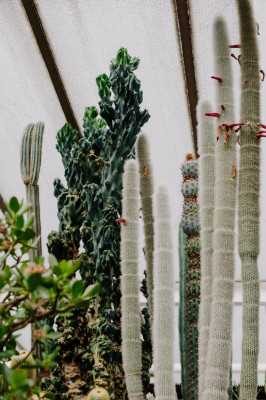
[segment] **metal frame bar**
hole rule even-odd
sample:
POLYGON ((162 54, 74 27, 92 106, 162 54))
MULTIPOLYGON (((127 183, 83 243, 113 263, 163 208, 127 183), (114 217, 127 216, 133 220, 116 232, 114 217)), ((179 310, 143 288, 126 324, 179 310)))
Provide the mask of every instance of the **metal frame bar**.
POLYGON ((41 53, 43 59, 50 76, 53 85, 63 111, 67 121, 72 127, 78 131, 79 139, 81 136, 80 129, 65 88, 58 68, 50 46, 40 17, 34 0, 21 0, 23 6, 27 15, 30 24, 41 53))
POLYGON ((188 106, 188 110, 190 117, 191 126, 192 130, 192 138, 195 155, 198 157, 197 123, 197 118, 196 109, 198 101, 198 95, 194 62, 192 39, 191 30, 190 20, 189 5, 188 0, 173 0, 174 6, 176 11, 176 15, 177 31, 180 47, 180 52, 182 61, 184 78, 186 89, 187 100, 188 106))

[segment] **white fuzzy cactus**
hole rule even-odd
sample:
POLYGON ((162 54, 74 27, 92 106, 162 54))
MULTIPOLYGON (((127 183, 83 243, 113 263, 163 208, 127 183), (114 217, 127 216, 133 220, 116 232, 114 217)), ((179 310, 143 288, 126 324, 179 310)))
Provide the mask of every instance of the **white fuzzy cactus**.
POLYGON ((214 181, 215 183, 214 172, 215 163, 214 156, 214 149, 215 141, 213 121, 205 117, 204 114, 211 111, 211 105, 207 102, 200 102, 198 109, 199 131, 199 151, 200 155, 199 162, 199 194, 200 216, 200 222, 201 230, 200 235, 201 251, 200 255, 201 263, 201 299, 199 311, 199 320, 198 324, 199 334, 198 360, 199 370, 199 380, 198 395, 200 400, 203 400, 203 394, 205 386, 206 364, 206 356, 208 346, 211 308, 212 286, 212 263, 213 247, 212 243, 213 231, 214 190, 214 181))
POLYGON ((238 244, 242 267, 243 297, 243 312, 242 327, 243 331, 240 388, 240 400, 246 400, 255 399, 257 394, 257 374, 259 339, 259 280, 257 259, 260 245, 259 231, 260 213, 259 208, 260 186, 260 144, 257 136, 259 128, 257 124, 260 123, 260 81, 258 53, 255 26, 251 4, 250 0, 237 0, 240 20, 241 52, 241 82, 242 86, 241 101, 241 122, 246 125, 241 128, 240 142, 239 192, 238 197, 239 202, 238 213, 239 233, 238 244))
POLYGON ((154 323, 153 327, 154 343, 154 366, 155 384, 156 400, 172 400, 176 399, 173 370, 174 360, 174 287, 173 260, 173 250, 171 232, 170 209, 168 193, 165 185, 161 183, 156 186, 154 201, 154 232, 155 236, 154 267, 154 323))
POLYGON ((122 314, 122 353, 128 396, 129 400, 144 400, 141 375, 142 365, 141 332, 139 293, 138 258, 138 244, 139 194, 138 181, 137 162, 134 160, 128 160, 125 164, 125 170, 123 178, 122 205, 122 217, 124 221, 121 228, 121 288, 122 296, 121 300, 122 314))
POLYGON ((220 16, 214 23, 214 43, 216 75, 222 80, 216 83, 217 87, 217 109, 221 112, 217 124, 220 136, 215 145, 215 167, 214 212, 213 231, 212 291, 211 316, 205 382, 205 389, 203 398, 209 400, 227 400, 230 374, 232 339, 232 319, 234 279, 235 221, 237 177, 235 173, 236 163, 236 140, 231 125, 235 123, 234 117, 232 73, 229 43, 225 22, 220 16))
POLYGON ((145 133, 141 133, 138 138, 137 145, 137 154, 139 163, 140 183, 141 204, 143 217, 145 237, 145 256, 147 268, 147 280, 148 302, 148 309, 150 317, 151 335, 153 337, 152 333, 153 319, 153 254, 154 248, 153 207, 152 197, 154 189, 152 167, 150 157, 149 145, 147 136, 145 133))

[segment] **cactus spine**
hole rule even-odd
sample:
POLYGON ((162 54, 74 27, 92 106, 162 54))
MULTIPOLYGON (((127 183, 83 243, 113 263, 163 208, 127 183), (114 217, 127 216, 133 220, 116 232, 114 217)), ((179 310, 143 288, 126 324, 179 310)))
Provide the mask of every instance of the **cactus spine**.
POLYGON ((255 24, 251 6, 248 0, 237 0, 240 19, 241 55, 241 80, 242 84, 241 107, 241 121, 246 125, 242 127, 240 138, 240 158, 238 199, 239 203, 239 235, 238 248, 242 266, 243 300, 243 312, 242 327, 243 331, 242 346, 242 358, 240 388, 240 400, 247 400, 256 398, 257 384, 259 309, 259 282, 257 260, 259 252, 259 197, 260 175, 260 151, 259 140, 256 136, 258 129, 257 125, 260 121, 260 86, 258 56, 257 43, 255 37, 255 24))
MULTIPOLYGON (((27 125, 23 133, 21 145, 21 172, 22 178, 26 187, 26 194, 27 202, 32 205, 32 210, 30 213, 34 218, 33 228, 35 229, 37 238, 41 236, 40 212, 39 195, 39 189, 38 182, 41 164, 42 146, 44 127, 44 122, 37 122, 39 123, 27 125)), ((31 250, 30 254, 32 259, 35 257, 40 257, 42 253, 41 238, 40 238, 36 249, 31 250)))
POLYGON ((233 295, 234 281, 234 241, 236 194, 237 181, 232 166, 236 165, 236 141, 233 137, 229 137, 230 133, 228 126, 234 123, 234 115, 232 82, 231 61, 226 26, 223 18, 217 18, 214 25, 214 42, 216 65, 216 74, 223 79, 218 83, 217 96, 217 105, 220 109, 223 104, 223 110, 218 121, 220 125, 219 130, 225 136, 216 141, 215 152, 215 181, 214 198, 215 196, 213 246, 213 275, 212 292, 211 315, 205 384, 204 398, 210 400, 227 400, 230 374, 231 356, 233 295))
POLYGON ((184 201, 182 221, 183 230, 187 237, 185 246, 187 255, 186 260, 187 261, 184 265, 183 276, 184 281, 183 285, 184 291, 182 295, 184 296, 183 310, 179 311, 184 313, 183 318, 183 327, 181 327, 181 333, 183 345, 183 351, 185 351, 185 357, 181 353, 181 358, 185 360, 184 370, 183 375, 185 380, 182 384, 183 390, 188 400, 197 399, 198 385, 198 329, 197 325, 199 304, 200 300, 200 264, 199 225, 199 220, 197 199, 198 187, 198 165, 197 160, 194 160, 192 155, 188 154, 185 162, 181 168, 183 176, 183 181, 182 190, 184 197, 184 201))
POLYGON ((143 132, 139 136, 137 143, 140 179, 141 206, 143 215, 145 238, 145 254, 147 269, 147 279, 148 301, 148 307, 150 319, 151 336, 152 338, 153 316, 153 263, 154 239, 154 231, 153 224, 154 220, 153 215, 153 209, 152 196, 154 190, 152 168, 150 157, 149 146, 147 137, 143 132))
POLYGON ((140 314, 139 293, 138 258, 138 235, 139 203, 138 199, 139 193, 138 187, 137 164, 136 160, 128 160, 125 164, 125 168, 123 177, 122 206, 122 217, 126 220, 121 227, 121 271, 122 275, 121 282, 121 287, 122 335, 122 357, 128 395, 129 400, 143 400, 144 396, 143 394, 141 374, 142 364, 142 360, 141 341, 140 337, 141 331, 140 314))
POLYGON ((174 381, 173 368, 174 361, 173 357, 174 351, 174 295, 173 256, 171 232, 171 227, 168 192, 166 186, 161 182, 156 188, 154 200, 154 215, 155 219, 154 228, 155 241, 154 260, 154 324, 153 328, 154 342, 154 370, 155 380, 156 400, 174 400, 176 397, 174 381))
POLYGON ((214 199, 214 184, 215 180, 214 171, 215 165, 214 150, 215 140, 212 120, 202 116, 211 110, 209 102, 200 102, 198 109, 199 133, 199 193, 200 221, 201 231, 200 235, 201 249, 200 255, 201 261, 201 299, 199 311, 198 329, 199 331, 199 349, 198 353, 199 377, 199 400, 203 400, 203 393, 205 388, 206 364, 206 358, 209 339, 209 333, 211 309, 212 283, 212 267, 213 245, 213 221, 214 199))

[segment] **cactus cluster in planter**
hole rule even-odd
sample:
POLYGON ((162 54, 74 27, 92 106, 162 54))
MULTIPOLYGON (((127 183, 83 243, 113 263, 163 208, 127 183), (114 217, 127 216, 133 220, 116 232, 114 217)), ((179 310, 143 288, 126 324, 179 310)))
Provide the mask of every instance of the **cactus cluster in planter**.
MULTIPOLYGON (((122 179, 124 160, 134 157, 134 145, 140 129, 150 117, 147 110, 141 111, 142 94, 140 83, 134 72, 139 64, 139 59, 130 57, 126 50, 121 48, 110 66, 110 75, 103 74, 96 79, 99 91, 100 118, 96 109, 92 107, 86 109, 84 117, 84 135, 79 141, 77 133, 70 125, 66 125, 57 133, 57 148, 61 155, 65 169, 66 189, 58 178, 54 183, 54 191, 58 202, 59 232, 52 232, 48 239, 48 250, 57 257, 82 261, 80 272, 86 286, 95 281, 101 284, 100 293, 96 301, 92 302, 87 312, 77 310, 73 317, 61 317, 57 319, 58 330, 64 334, 59 341, 61 348, 58 360, 58 366, 54 369, 52 378, 46 378, 46 386, 60 394, 62 399, 81 396, 95 386, 107 387, 111 400, 126 398, 121 352, 120 269, 120 227, 122 179), (73 371, 72 382, 67 381, 67 376, 73 371), (84 251, 79 248, 82 242, 84 251)), ((148 372, 150 363, 146 362, 145 382, 149 383, 148 372)), ((144 341, 149 340, 149 335, 144 336, 144 341)), ((143 346, 149 349, 149 343, 143 346)))

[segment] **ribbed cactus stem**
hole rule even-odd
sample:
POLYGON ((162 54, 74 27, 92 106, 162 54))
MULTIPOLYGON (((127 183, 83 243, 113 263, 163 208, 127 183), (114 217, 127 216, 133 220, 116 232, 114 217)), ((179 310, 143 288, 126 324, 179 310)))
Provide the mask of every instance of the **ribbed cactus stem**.
POLYGON ((199 368, 199 381, 198 392, 199 400, 203 400, 203 394, 205 387, 206 359, 209 337, 210 318, 211 308, 212 284, 212 261, 213 247, 212 243, 213 237, 213 221, 214 199, 214 170, 215 166, 214 151, 215 140, 213 122, 212 118, 206 118, 204 114, 212 109, 208 102, 200 102, 198 109, 199 133, 199 194, 200 218, 201 233, 200 234, 201 250, 200 254, 201 262, 201 299, 199 311, 199 319, 198 323, 199 337, 198 362, 199 368))
POLYGON ((137 162, 134 160, 128 160, 125 164, 125 169, 123 177, 122 206, 122 217, 125 221, 121 228, 121 289, 122 295, 121 299, 122 315, 122 355, 128 395, 129 400, 144 400, 142 385, 141 372, 142 366, 141 331, 139 293, 138 258, 138 233, 139 205, 138 198, 139 194, 138 183, 137 162))
POLYGON ((182 221, 179 226, 179 241, 178 239, 179 247, 179 290, 180 294, 179 299, 179 323, 178 327, 179 331, 179 344, 180 352, 181 374, 181 379, 182 399, 186 400, 187 396, 186 395, 186 384, 185 386, 186 378, 186 344, 184 340, 185 311, 184 306, 185 302, 184 301, 184 296, 185 286, 184 277, 185 267, 187 264, 187 255, 186 251, 185 244, 187 240, 187 235, 183 232, 182 221))
POLYGON ((156 400, 172 400, 176 399, 173 370, 174 361, 173 357, 174 353, 174 285, 173 262, 173 252, 171 232, 170 207, 168 194, 166 186, 161 182, 156 188, 154 202, 154 213, 155 221, 154 228, 155 240, 154 263, 154 324, 153 328, 154 342, 154 364, 155 384, 156 400))
POLYGON ((147 134, 141 133, 138 138, 137 145, 137 153, 139 165, 140 179, 140 184, 141 204, 143 217, 145 237, 145 253, 147 273, 148 306, 149 315, 150 317, 151 337, 153 337, 152 333, 153 319, 153 255, 154 247, 153 208, 152 197, 154 189, 152 167, 150 157, 149 144, 147 134))
MULTIPOLYGON (((215 204, 214 213, 213 252, 213 273, 211 315, 205 384, 204 399, 211 400, 228 400, 228 393, 231 359, 232 322, 234 276, 235 218, 236 196, 237 178, 232 167, 236 165, 236 141, 234 137, 228 137, 228 130, 225 126, 221 131, 225 137, 220 137, 215 146, 215 187, 214 200, 215 204)), ((222 81, 217 86, 217 107, 223 104, 224 109, 218 121, 219 125, 225 124, 229 125, 235 122, 234 117, 231 62, 226 26, 224 20, 218 17, 214 25, 214 43, 216 75, 222 77, 222 81)))
POLYGON ((183 283, 182 287, 184 291, 179 293, 183 298, 183 322, 181 334, 181 340, 183 343, 183 352, 185 349, 185 355, 180 357, 185 361, 183 367, 184 368, 182 386, 185 400, 197 400, 198 396, 198 315, 200 300, 200 267, 199 218, 197 197, 198 191, 198 162, 194 158, 192 154, 187 154, 186 161, 182 164, 181 169, 183 177, 182 191, 184 198, 182 221, 183 230, 186 235, 185 249, 186 251, 186 262, 180 265, 183 270, 183 283))
MULTIPOLYGON (((33 229, 35 230, 37 238, 41 236, 40 210, 39 197, 39 189, 38 182, 41 164, 42 146, 44 127, 44 122, 38 122, 35 124, 29 124, 25 129, 23 133, 21 147, 21 172, 22 178, 26 186, 26 194, 27 202, 32 205, 32 211, 30 212, 34 217, 33 229)), ((40 257, 42 253, 41 237, 37 245, 37 249, 31 251, 31 258, 40 257)))
POLYGON ((259 141, 256 137, 258 130, 257 124, 260 120, 260 84, 258 54, 254 20, 250 0, 237 0, 240 19, 241 55, 241 81, 242 85, 241 104, 241 121, 246 125, 241 128, 240 143, 239 194, 238 192, 239 212, 238 216, 239 234, 238 249, 242 264, 243 308, 242 327, 243 331, 240 388, 240 400, 256 399, 257 389, 257 378, 259 322, 259 281, 257 260, 259 252, 259 199, 260 177, 260 150, 259 141))

